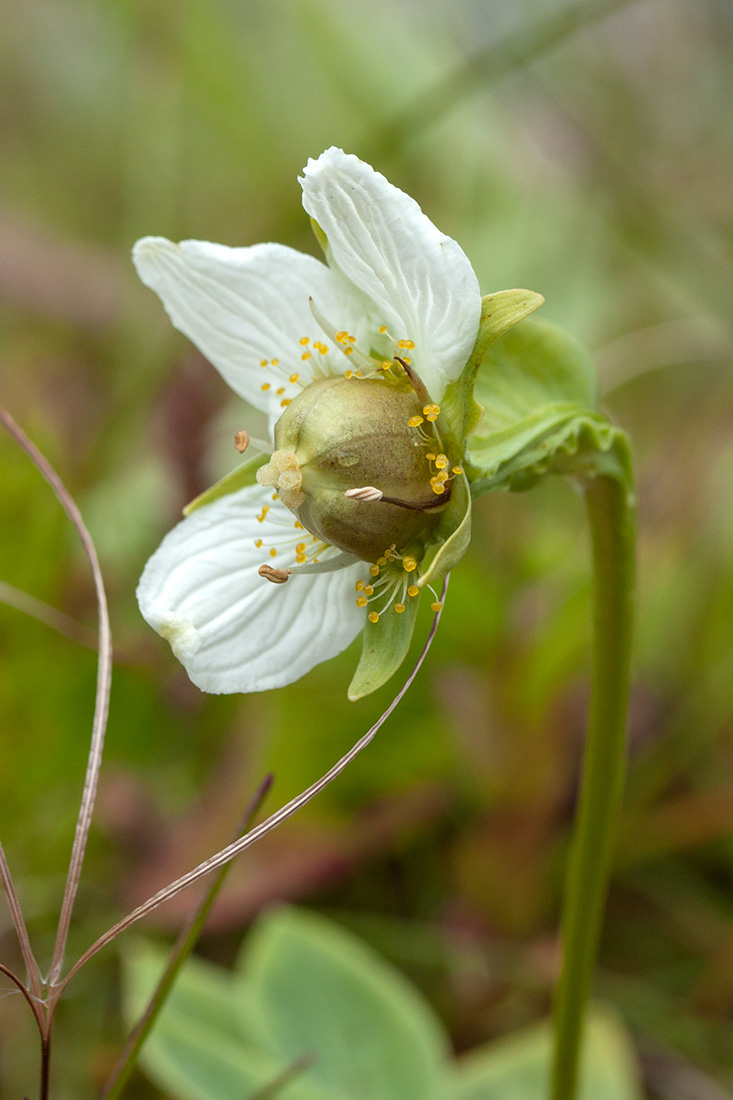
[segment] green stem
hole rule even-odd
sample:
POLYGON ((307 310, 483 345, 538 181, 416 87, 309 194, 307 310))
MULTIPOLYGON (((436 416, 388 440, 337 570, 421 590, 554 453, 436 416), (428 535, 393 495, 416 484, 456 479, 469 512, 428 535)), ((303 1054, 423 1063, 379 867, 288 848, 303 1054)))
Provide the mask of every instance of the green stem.
POLYGON ((587 482, 586 500, 592 537, 594 577, 594 632, 592 682, 588 733, 578 809, 567 878, 562 925, 564 963, 556 995, 554 1061, 551 1100, 575 1100, 577 1086, 580 1046, 608 887, 614 833, 623 786, 626 752, 626 718, 628 705, 635 555, 635 516, 628 485, 614 477, 600 476, 587 482))

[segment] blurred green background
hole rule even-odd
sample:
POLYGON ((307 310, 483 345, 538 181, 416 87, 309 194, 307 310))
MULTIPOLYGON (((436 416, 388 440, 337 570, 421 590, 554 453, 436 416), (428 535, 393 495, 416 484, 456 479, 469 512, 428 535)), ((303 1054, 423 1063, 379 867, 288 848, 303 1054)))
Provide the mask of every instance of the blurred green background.
MULTIPOLYGON (((631 718, 631 767, 596 992, 619 1009, 638 1043, 650 1096, 712 1100, 733 1090, 733 387, 729 351, 733 312, 733 7, 728 0, 582 3, 567 10, 551 0, 378 0, 24 0, 3 4, 0 43, 0 398, 50 458, 79 503, 98 546, 109 594, 117 657, 103 782, 68 954, 73 958, 127 909, 223 844, 259 778, 274 770, 273 809, 323 772, 383 710, 394 689, 354 706, 345 700, 356 648, 289 688, 257 697, 205 698, 139 616, 133 592, 143 564, 186 501, 234 465, 232 431, 252 422, 210 366, 170 326, 156 298, 136 281, 128 256, 135 238, 150 233, 244 244, 273 239, 316 253, 296 178, 306 161, 332 143, 357 153, 418 199, 435 224, 462 243, 486 292, 523 285, 546 295, 542 314, 586 341, 598 359, 606 412, 633 435, 640 489, 639 612, 631 718)), ((433 653, 413 689, 372 747, 312 806, 238 861, 201 944, 204 955, 229 963, 253 914, 277 899, 297 899, 356 930, 403 969, 437 1007, 461 1051, 546 1015, 558 964, 556 928, 584 727, 589 643, 589 567, 582 501, 560 480, 521 496, 488 496, 477 507, 472 548, 456 573, 433 653)), ((0 830, 43 964, 50 956, 86 757, 95 683, 93 586, 73 532, 40 477, 3 434, 0 453, 0 830), (18 589, 63 612, 65 637, 18 610, 18 589)), ((60 1010, 54 1068, 58 1100, 86 1100, 111 1068, 122 1038, 117 956, 110 948, 75 979, 60 1010)), ((20 996, 0 996, 0 1093, 11 1098, 35 1088, 36 1040, 20 996)), ((185 893, 146 923, 150 936, 170 936, 195 899, 185 893)), ((0 959, 20 968, 7 910, 0 911, 0 959)), ((145 1100, 161 1095, 140 1076, 129 1096, 145 1100)))

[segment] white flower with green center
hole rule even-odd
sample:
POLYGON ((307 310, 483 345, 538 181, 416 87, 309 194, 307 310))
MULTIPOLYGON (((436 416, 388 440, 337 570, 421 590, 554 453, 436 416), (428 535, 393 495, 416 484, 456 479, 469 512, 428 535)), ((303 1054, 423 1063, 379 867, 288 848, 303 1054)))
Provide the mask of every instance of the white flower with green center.
POLYGON ((273 451, 244 464, 187 508, 186 518, 168 534, 144 570, 137 593, 144 617, 170 644, 194 683, 207 692, 249 692, 283 686, 344 649, 364 628, 364 648, 349 696, 356 699, 381 685, 399 666, 409 646, 421 591, 449 570, 468 542, 470 497, 462 465, 465 433, 460 416, 446 419, 439 408, 448 387, 459 379, 479 341, 482 301, 472 265, 457 243, 437 230, 415 201, 354 156, 333 147, 308 164, 301 180, 304 203, 328 263, 274 243, 235 248, 204 242, 145 237, 136 244, 133 258, 142 281, 159 295, 174 325, 194 342, 239 396, 268 415, 273 451))

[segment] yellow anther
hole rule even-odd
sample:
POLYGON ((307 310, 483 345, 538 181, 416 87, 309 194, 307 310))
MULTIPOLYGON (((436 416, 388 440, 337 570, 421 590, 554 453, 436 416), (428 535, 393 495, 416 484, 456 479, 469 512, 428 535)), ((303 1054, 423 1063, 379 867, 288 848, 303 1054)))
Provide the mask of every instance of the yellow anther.
POLYGON ((324 344, 320 344, 318 348, 319 353, 323 355, 325 355, 328 351, 328 346, 324 344))
POLYGON ((414 350, 415 348, 415 343, 411 340, 405 340, 404 343, 405 348, 409 350, 414 350))
POLYGON ((351 370, 347 370, 344 375, 347 380, 351 379, 353 376, 354 372, 351 370))
POLYGON ((274 547, 270 549, 270 556, 273 558, 277 556, 277 551, 274 547))
POLYGON ((423 422, 423 417, 419 415, 412 416, 408 420, 408 426, 412 427, 416 427, 420 426, 423 422))
POLYGON ((256 548, 260 548, 262 546, 263 540, 261 539, 256 539, 254 545, 255 543, 256 548))
POLYGON ((409 346, 408 341, 404 340, 399 340, 398 342, 398 346, 400 349, 404 349, 408 347, 409 346))
POLYGON ((303 564, 307 562, 307 558, 305 553, 297 553, 296 556, 296 564, 303 564))
POLYGON ((294 528, 304 530, 304 526, 301 522, 296 520, 294 524, 294 528))
POLYGON ((360 608, 367 606, 368 602, 367 597, 361 595, 356 598, 356 606, 360 608))
POLYGON ((380 568, 378 564, 374 564, 369 567, 369 573, 373 576, 378 576, 380 572, 380 568))
POLYGON ((309 337, 305 336, 301 338, 299 342, 301 346, 305 346, 309 344, 309 337))
POLYGON ((309 351, 305 351, 301 356, 301 360, 305 362, 311 358, 311 352, 309 351))
POLYGON ((411 365, 412 361, 410 357, 402 357, 402 360, 403 364, 407 365, 411 365))
POLYGON ((352 346, 345 346, 343 350, 345 355, 350 355, 354 352, 352 351, 354 350, 352 346))
POLYGON ((405 556, 402 563, 405 571, 410 572, 414 571, 417 567, 417 561, 414 557, 410 556, 405 556))
POLYGON ((306 550, 306 544, 301 542, 301 543, 297 544, 296 547, 296 553, 304 553, 306 550))
POLYGON ((276 395, 280 396, 285 393, 285 387, 279 387, 276 391, 276 395))
POLYGON ((268 364, 268 360, 266 359, 261 359, 260 362, 260 366, 265 368, 268 364))
POLYGON ((419 592, 419 588, 415 585, 410 585, 407 590, 407 595, 414 598, 414 597, 418 596, 419 592))
POLYGON ((432 610, 437 613, 442 609, 442 602, 438 601, 434 601, 431 605, 432 610))
POLYGON ((384 370, 388 370, 392 367, 392 362, 388 360, 384 360, 381 365, 381 369, 384 370))
POLYGON ((272 495, 272 499, 273 501, 277 501, 278 499, 278 493, 276 490, 272 495))
POLYGON ((382 566, 386 565, 388 560, 386 556, 384 556, 377 559, 377 566, 382 566))
POLYGON ((363 590, 365 594, 365 595, 369 596, 373 595, 374 591, 374 590, 373 586, 369 585, 365 585, 363 590))
POLYGON ((260 513, 256 516, 258 522, 262 523, 270 509, 270 505, 264 505, 260 513))
POLYGON ((426 405, 423 409, 424 414, 429 421, 435 421, 440 413, 440 406, 434 403, 426 405))
POLYGON ((363 373, 359 370, 355 371, 354 376, 356 378, 361 378, 363 377, 363 373))
POLYGON ((261 387, 262 391, 266 391, 270 389, 271 388, 271 384, 269 383, 265 383, 261 385, 261 387))
POLYGON ((281 399, 280 405, 282 408, 286 407, 291 403, 291 399, 286 398, 282 400, 281 399))
POLYGON ((346 338, 347 339, 349 343, 354 344, 356 340, 355 336, 349 334, 346 338))
POLYGON ((360 580, 356 582, 355 583, 355 591, 358 592, 362 591, 364 588, 364 582, 360 580))
POLYGON ((426 454, 426 458, 431 461, 435 460, 436 456, 435 454, 431 452, 427 452, 426 454))
POLYGON ((378 330, 379 334, 386 334, 387 332, 387 326, 385 325, 381 325, 378 330))
POLYGON ((371 611, 368 617, 371 623, 376 623, 379 621, 379 615, 377 612, 371 611))
POLYGON ((455 475, 460 475, 464 472, 462 467, 458 465, 452 467, 452 473, 457 474, 455 475))
POLYGON ((435 477, 430 479, 430 484, 433 492, 437 495, 441 495, 445 491, 445 487, 443 483, 439 477, 435 477))
POLYGON ((348 335, 347 331, 340 331, 335 334, 335 338, 337 342, 342 344, 348 335))
POLYGON ((400 614, 404 612, 405 610, 405 605, 401 603, 396 603, 394 608, 396 613, 400 614))
POLYGON ((297 383, 299 379, 300 375, 296 373, 289 375, 289 382, 293 384, 297 383))
POLYGON ((438 454, 435 460, 435 465, 438 470, 445 470, 448 465, 448 461, 447 457, 443 454, 438 454))
POLYGON ((271 361, 271 365, 276 367, 277 366, 279 365, 279 359, 272 359, 271 361))

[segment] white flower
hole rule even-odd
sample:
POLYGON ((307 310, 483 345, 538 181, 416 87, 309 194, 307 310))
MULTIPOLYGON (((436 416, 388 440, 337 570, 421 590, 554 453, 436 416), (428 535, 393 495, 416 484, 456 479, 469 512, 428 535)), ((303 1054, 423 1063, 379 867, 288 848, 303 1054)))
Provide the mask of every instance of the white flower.
MULTIPOLYGON (((133 256, 141 280, 159 295, 174 325, 192 340, 240 397, 268 414, 271 433, 293 400, 327 378, 360 377, 380 367, 404 373, 398 363, 411 361, 432 402, 439 402, 448 384, 459 376, 476 342, 481 308, 479 287, 469 261, 456 242, 440 233, 412 199, 359 159, 333 147, 308 164, 302 177, 303 203, 325 245, 328 264, 276 243, 237 248, 196 241, 175 244, 163 238, 147 237, 136 243, 133 256)), ((288 684, 348 646, 364 625, 367 610, 355 604, 355 586, 367 592, 374 555, 361 551, 361 560, 324 540, 322 527, 307 529, 298 520, 302 473, 293 453, 278 442, 275 457, 259 474, 261 482, 230 492, 191 512, 164 540, 145 568, 137 593, 144 618, 169 642, 195 684, 209 692, 249 692, 288 684)), ((397 506, 374 503, 379 488, 356 483, 351 488, 373 492, 347 498, 348 509, 386 509, 397 506)), ((405 565, 405 584, 383 591, 399 608, 413 577, 405 565)), ((357 602, 368 605, 375 593, 371 592, 357 602)))

